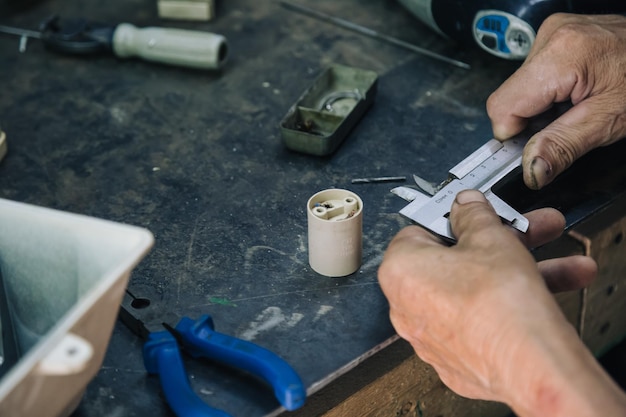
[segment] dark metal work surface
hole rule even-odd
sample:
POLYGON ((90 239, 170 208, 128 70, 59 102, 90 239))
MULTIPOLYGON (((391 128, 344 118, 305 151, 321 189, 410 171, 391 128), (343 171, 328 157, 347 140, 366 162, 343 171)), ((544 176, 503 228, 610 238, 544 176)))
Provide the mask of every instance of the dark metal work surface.
MULTIPOLYGON (((134 295, 193 318, 207 312, 213 316, 217 331, 250 340, 278 353, 294 366, 310 390, 315 390, 394 335, 387 314, 387 305, 377 283, 376 272, 386 245, 394 234, 407 223, 397 212, 406 203, 389 193, 390 184, 350 184, 353 178, 418 174, 435 182, 444 179, 448 169, 490 138, 490 126, 483 107, 487 96, 516 66, 475 51, 461 51, 429 31, 393 0, 307 1, 307 5, 472 64, 469 72, 288 11, 273 2, 245 0, 218 1, 217 18, 211 22, 192 23, 159 21, 155 1, 48 0, 19 13, 0 16, 1 24, 36 29, 38 22, 52 14, 116 22, 206 30, 226 36, 231 57, 221 73, 195 71, 106 56, 88 58, 59 55, 45 50, 37 40, 30 40, 26 53, 18 53, 18 38, 0 35, 0 125, 7 134, 9 152, 0 165, 0 193, 1 197, 146 227, 156 236, 154 249, 133 273, 129 286, 134 295), (278 124, 289 107, 331 62, 377 71, 379 78, 377 101, 333 155, 318 158, 289 151, 281 141, 278 124), (364 200, 364 261, 358 273, 336 280, 313 273, 307 262, 306 200, 315 193, 330 187, 349 188, 364 200)), ((161 395, 157 378, 147 377, 142 362, 141 341, 120 324, 114 330, 103 368, 88 388, 75 416, 172 416, 161 395)), ((208 363, 188 362, 188 369, 197 392, 210 404, 238 416, 262 416, 278 408, 269 389, 239 373, 208 363)))

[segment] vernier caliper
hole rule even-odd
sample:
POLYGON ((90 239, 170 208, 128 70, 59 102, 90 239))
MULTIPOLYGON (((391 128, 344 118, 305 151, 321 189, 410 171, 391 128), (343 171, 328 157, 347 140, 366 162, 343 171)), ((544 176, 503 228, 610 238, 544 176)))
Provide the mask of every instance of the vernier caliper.
POLYGON ((503 220, 521 232, 527 232, 529 223, 526 218, 493 193, 491 189, 495 184, 513 170, 521 165, 522 153, 524 147, 528 140, 517 137, 503 142, 493 139, 486 143, 450 170, 448 179, 443 182, 437 187, 420 178, 415 176, 416 184, 423 192, 407 187, 397 187, 390 191, 411 202, 399 212, 427 229, 444 238, 452 241, 456 240, 451 230, 448 218, 452 204, 457 194, 461 191, 469 189, 474 189, 482 192, 498 214, 503 220))

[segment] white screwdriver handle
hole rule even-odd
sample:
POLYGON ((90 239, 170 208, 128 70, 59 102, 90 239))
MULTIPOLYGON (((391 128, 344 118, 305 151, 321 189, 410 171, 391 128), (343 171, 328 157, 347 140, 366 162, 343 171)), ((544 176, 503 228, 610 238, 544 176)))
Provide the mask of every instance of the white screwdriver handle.
POLYGON ((113 35, 113 50, 116 56, 121 58, 138 57, 150 61, 173 65, 202 69, 219 69, 225 63, 228 51, 226 40, 223 36, 211 33, 178 29, 151 27, 139 28, 127 23, 117 25, 113 35))

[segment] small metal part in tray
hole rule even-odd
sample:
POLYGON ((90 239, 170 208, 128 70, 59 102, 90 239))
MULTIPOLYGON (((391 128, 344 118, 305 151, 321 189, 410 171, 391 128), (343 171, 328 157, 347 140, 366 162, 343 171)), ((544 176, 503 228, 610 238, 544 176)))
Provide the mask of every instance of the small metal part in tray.
POLYGON ((335 151, 340 144, 372 104, 376 94, 377 80, 378 76, 375 72, 341 65, 333 64, 319 75, 312 86, 306 90, 289 110, 281 122, 280 127, 283 140, 287 147, 296 151, 320 156, 329 154, 335 151))

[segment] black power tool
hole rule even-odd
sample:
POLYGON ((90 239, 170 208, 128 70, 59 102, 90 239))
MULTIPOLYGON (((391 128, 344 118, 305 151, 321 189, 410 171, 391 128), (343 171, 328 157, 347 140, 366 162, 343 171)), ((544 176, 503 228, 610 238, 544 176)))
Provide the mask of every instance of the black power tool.
POLYGON ((551 14, 561 12, 584 14, 626 14, 626 1, 622 0, 399 0, 410 12, 439 33, 461 43, 475 45, 496 56, 507 59, 525 59, 533 43, 539 26, 551 14))

